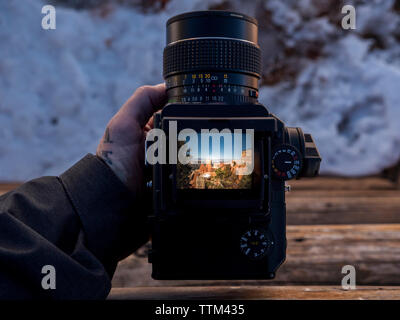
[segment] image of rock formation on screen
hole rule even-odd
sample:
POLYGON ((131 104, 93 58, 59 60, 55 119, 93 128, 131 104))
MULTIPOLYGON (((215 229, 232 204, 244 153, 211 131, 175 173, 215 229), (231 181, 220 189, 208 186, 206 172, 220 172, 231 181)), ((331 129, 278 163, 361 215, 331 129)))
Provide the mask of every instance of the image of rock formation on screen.
POLYGON ((238 161, 233 160, 229 163, 218 161, 209 160, 205 161, 199 161, 199 163, 183 164, 177 163, 177 188, 180 189, 251 189, 252 183, 252 174, 246 175, 237 174, 237 169, 242 169, 251 164, 251 155, 249 160, 250 150, 244 150, 242 153, 242 158, 238 161))

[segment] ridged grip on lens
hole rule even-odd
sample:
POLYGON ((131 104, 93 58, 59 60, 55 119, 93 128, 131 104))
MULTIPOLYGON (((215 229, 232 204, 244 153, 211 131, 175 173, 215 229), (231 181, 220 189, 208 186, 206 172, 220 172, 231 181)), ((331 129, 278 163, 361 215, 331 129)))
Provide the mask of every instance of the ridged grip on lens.
POLYGON ((250 74, 260 78, 261 70, 261 55, 260 48, 252 43, 244 41, 231 39, 189 39, 169 44, 164 50, 163 72, 164 78, 177 73, 183 73, 195 71, 206 71, 217 70, 225 72, 238 72, 250 74))

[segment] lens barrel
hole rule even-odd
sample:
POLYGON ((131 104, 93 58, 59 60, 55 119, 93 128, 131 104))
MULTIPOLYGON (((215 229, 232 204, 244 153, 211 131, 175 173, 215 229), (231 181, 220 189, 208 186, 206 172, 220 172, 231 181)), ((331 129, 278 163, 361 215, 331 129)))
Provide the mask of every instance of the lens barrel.
POLYGON ((168 20, 167 25, 167 45, 164 50, 163 65, 163 74, 166 82, 168 98, 170 103, 225 103, 229 104, 256 103, 258 95, 258 82, 261 72, 261 53, 257 42, 258 32, 257 22, 254 18, 238 13, 223 11, 199 11, 178 15, 168 20))

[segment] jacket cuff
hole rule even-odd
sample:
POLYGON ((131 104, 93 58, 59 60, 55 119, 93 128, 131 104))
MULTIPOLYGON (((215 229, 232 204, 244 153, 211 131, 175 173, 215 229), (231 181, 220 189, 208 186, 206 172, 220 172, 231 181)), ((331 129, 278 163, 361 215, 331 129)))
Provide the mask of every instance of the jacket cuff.
POLYGON ((146 214, 142 211, 134 212, 134 196, 107 165, 99 158, 90 153, 60 176, 61 180, 70 199, 81 221, 88 249, 98 258, 112 275, 118 262, 143 244, 148 240, 148 232, 146 214))

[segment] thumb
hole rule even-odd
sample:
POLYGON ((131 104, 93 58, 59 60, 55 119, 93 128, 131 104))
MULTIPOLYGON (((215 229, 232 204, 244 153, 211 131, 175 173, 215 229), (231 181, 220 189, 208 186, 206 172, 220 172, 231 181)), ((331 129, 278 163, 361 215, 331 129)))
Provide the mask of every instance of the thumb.
POLYGON ((155 112, 163 107, 167 101, 166 89, 164 83, 153 86, 143 86, 138 88, 134 93, 126 102, 121 109, 121 112, 126 116, 135 119, 139 124, 143 128, 146 124, 153 114, 155 112))

